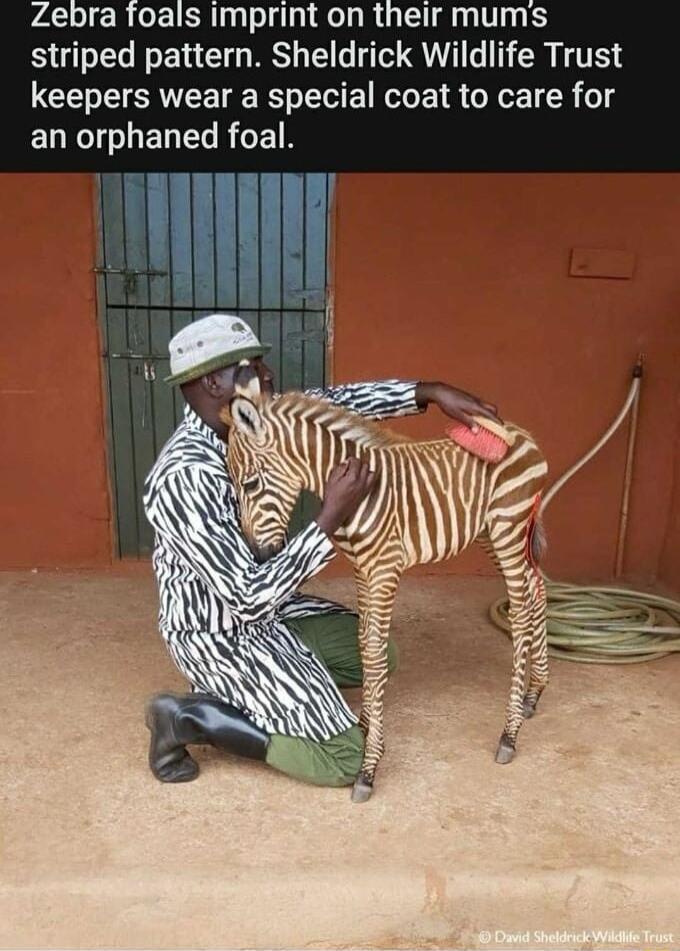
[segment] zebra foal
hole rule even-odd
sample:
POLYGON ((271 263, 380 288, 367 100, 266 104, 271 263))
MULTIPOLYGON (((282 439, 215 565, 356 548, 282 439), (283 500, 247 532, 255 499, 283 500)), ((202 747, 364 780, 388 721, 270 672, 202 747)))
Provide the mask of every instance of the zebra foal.
POLYGON ((387 644, 394 600, 401 575, 411 566, 451 558, 476 540, 489 552, 503 576, 509 597, 512 632, 512 678, 504 725, 495 757, 500 764, 511 761, 522 720, 532 715, 548 679, 545 590, 536 566, 545 544, 537 506, 545 482, 548 467, 532 436, 511 424, 507 427, 515 441, 502 462, 487 464, 446 439, 418 443, 324 401, 293 392, 273 399, 262 396, 257 378, 239 387, 223 419, 231 426, 227 461, 240 501, 242 526, 254 552, 270 556, 284 547, 288 522, 300 490, 307 489, 321 496, 331 470, 349 457, 362 457, 377 474, 375 485, 354 516, 333 538, 354 566, 359 608, 359 641, 364 673, 361 722, 366 734, 364 760, 352 794, 353 801, 365 801, 371 794, 376 768, 384 751, 383 701, 387 675, 387 644))

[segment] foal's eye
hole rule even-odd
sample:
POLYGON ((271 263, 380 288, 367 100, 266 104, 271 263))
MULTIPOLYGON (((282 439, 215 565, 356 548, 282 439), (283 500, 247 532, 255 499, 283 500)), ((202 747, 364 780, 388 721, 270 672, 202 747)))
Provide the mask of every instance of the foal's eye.
POLYGON ((250 493, 254 492, 257 488, 260 480, 258 475, 251 477, 242 483, 242 488, 245 493, 250 493))

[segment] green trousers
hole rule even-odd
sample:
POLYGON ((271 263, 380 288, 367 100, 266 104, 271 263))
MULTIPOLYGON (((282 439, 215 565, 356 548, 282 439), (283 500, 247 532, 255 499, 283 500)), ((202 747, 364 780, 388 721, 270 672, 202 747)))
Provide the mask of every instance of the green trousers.
MULTIPOLYGON (((360 769, 363 757, 364 737, 357 725, 325 742, 276 734, 270 738, 266 759, 269 765, 297 779, 323 786, 345 786, 353 783, 360 769)), ((358 643, 358 620, 355 614, 318 615, 287 621, 287 625, 327 668, 335 683, 341 687, 362 686, 363 675, 358 643)), ((388 669, 391 674, 397 667, 397 654, 395 644, 390 641, 388 645, 388 669)))

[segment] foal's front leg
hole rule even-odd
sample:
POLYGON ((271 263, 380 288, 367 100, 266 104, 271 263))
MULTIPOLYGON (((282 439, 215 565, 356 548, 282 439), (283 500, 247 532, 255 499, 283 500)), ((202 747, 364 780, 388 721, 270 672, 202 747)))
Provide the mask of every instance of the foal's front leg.
POLYGON ((366 690, 365 664, 364 659, 368 654, 367 642, 369 597, 366 576, 355 566, 355 580, 357 592, 358 614, 358 639, 359 651, 362 662, 362 678, 363 682, 361 711, 358 724, 366 736, 369 725, 369 706, 367 700, 368 694, 366 690))
POLYGON ((361 723, 366 730, 364 757, 362 768, 354 785, 352 796, 353 802, 365 802, 372 792, 376 768, 384 752, 384 692, 388 677, 387 650, 393 603, 400 575, 396 569, 391 568, 365 575, 359 581, 357 569, 357 579, 360 609, 360 645, 363 669, 363 687, 361 723))

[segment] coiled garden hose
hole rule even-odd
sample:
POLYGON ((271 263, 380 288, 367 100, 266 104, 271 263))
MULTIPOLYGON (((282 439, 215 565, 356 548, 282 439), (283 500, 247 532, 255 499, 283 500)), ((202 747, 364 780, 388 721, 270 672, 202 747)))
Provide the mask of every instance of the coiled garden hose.
MULTIPOLYGON (((647 661, 680 651, 680 601, 644 592, 609 586, 585 586, 551 581, 544 576, 547 599, 547 630, 549 655, 562 659, 585 663, 627 664, 647 661)), ((541 514, 555 495, 609 440, 630 412, 631 418, 616 563, 616 576, 621 573, 638 413, 638 406, 642 373, 642 360, 640 356, 633 371, 633 381, 624 405, 614 421, 594 447, 563 475, 545 495, 541 508, 541 514)), ((492 604, 489 611, 492 623, 510 635, 509 607, 507 598, 500 598, 492 604)))
MULTIPOLYGON (((647 661, 680 651, 680 601, 643 592, 613 587, 583 586, 545 580, 548 603, 547 621, 549 655, 566 660, 587 663, 627 664, 647 661)), ((494 624, 509 635, 510 629, 507 598, 500 598, 490 606, 490 617, 494 624)))

